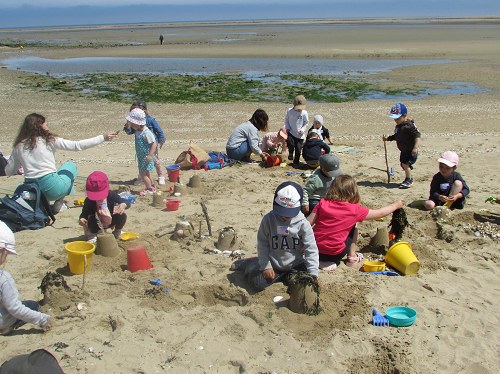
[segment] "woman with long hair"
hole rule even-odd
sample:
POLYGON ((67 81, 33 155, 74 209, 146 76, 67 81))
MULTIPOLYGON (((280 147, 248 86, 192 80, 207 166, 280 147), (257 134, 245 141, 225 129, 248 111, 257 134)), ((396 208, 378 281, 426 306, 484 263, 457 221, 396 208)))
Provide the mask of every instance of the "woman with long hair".
POLYGON ((26 117, 14 142, 10 158, 6 168, 6 174, 10 176, 16 174, 21 165, 24 170, 25 182, 36 182, 47 199, 55 202, 53 207, 54 213, 58 212, 64 204, 64 197, 73 192, 73 184, 77 174, 77 168, 75 163, 67 161, 60 168, 56 168, 55 154, 56 150, 77 151, 84 150, 115 138, 118 133, 110 133, 83 140, 75 141, 63 139, 50 131, 45 116, 33 112, 26 117))

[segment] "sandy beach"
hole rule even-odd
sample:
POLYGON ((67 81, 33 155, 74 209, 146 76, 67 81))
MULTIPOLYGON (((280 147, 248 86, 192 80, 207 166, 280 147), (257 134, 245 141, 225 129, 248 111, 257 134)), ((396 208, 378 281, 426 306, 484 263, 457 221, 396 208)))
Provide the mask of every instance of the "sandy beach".
MULTIPOLYGON (((82 152, 57 152, 59 164, 71 158, 80 168, 73 195, 67 197, 69 209, 58 214, 54 227, 16 233, 18 257, 10 256, 5 267, 13 276, 23 299, 42 299, 39 284, 48 271, 63 274, 72 291, 56 290, 42 308, 54 317, 53 329, 45 332, 29 324, 0 340, 0 361, 44 347, 53 353, 66 373, 212 373, 495 373, 499 366, 500 317, 499 244, 500 206, 484 202, 490 195, 499 195, 500 83, 500 19, 425 22, 406 25, 369 21, 345 25, 326 21, 321 28, 299 23, 296 28, 285 28, 279 23, 264 24, 170 25, 49 30, 0 30, 0 39, 71 39, 81 43, 92 40, 143 43, 99 48, 70 47, 0 48, 0 59, 20 54, 56 58, 83 57, 284 57, 376 59, 450 59, 455 63, 407 67, 373 76, 396 87, 410 86, 415 81, 471 82, 487 92, 479 94, 436 95, 404 102, 422 134, 422 145, 414 171, 415 185, 406 191, 396 188, 404 177, 395 143, 388 143, 389 164, 396 170, 391 184, 387 183, 382 136, 393 132, 394 122, 386 115, 394 101, 372 100, 341 103, 308 103, 309 117, 322 113, 344 171, 357 179, 364 206, 379 208, 402 196, 407 203, 428 197, 430 180, 438 170, 437 158, 445 150, 455 150, 461 157, 458 169, 472 190, 463 211, 453 211, 451 221, 439 225, 428 212, 406 207, 409 224, 404 237, 422 264, 417 275, 394 277, 370 275, 342 264, 334 273, 320 272, 322 313, 316 316, 296 314, 288 310, 286 287, 279 283, 258 294, 251 292, 240 273, 228 270, 236 254, 213 253, 220 230, 231 225, 239 238, 231 250, 249 257, 256 255, 256 233, 262 217, 271 209, 274 189, 286 179, 304 184, 303 175, 286 175, 293 168, 263 168, 256 164, 227 167, 220 170, 181 171, 181 207, 174 212, 152 206, 152 196, 139 197, 129 210, 125 230, 139 233, 140 239, 119 242, 120 255, 113 258, 94 255, 83 289, 83 276, 68 273, 64 243, 84 239, 78 221, 81 208, 73 205, 74 200, 85 196, 85 177, 95 169, 108 173, 113 190, 127 185, 136 195, 143 187, 131 185, 137 173, 133 138, 121 133, 116 140, 82 152), (406 328, 372 326, 371 313, 375 306, 380 312, 400 304, 417 310, 416 324, 406 328), (127 247, 144 245, 154 268, 133 273, 127 270, 127 247), (196 235, 179 240, 158 233, 184 219, 192 222, 196 235), (232 36, 235 32, 248 35, 228 44, 212 40, 232 36), (211 237, 199 202, 205 202, 211 222, 211 237), (192 175, 200 175, 201 187, 191 188, 186 185, 192 175), (165 46, 158 45, 159 33, 167 35, 165 46), (285 300, 275 305, 272 297, 282 295, 285 300), (162 279, 161 287, 149 284, 152 279, 162 279)), ((68 139, 81 139, 122 128, 129 105, 77 96, 38 91, 21 86, 28 73, 0 68, 0 97, 2 104, 0 150, 8 154, 24 116, 35 111, 47 116, 51 130, 68 139)), ((208 151, 224 151, 226 140, 233 128, 248 119, 256 108, 263 108, 270 116, 270 127, 277 130, 281 126, 289 103, 158 104, 150 101, 148 109, 167 133, 167 142, 159 153, 164 165, 170 165, 192 140, 208 151)), ((359 226, 359 246, 366 259, 379 259, 385 253, 369 245, 371 235, 390 222, 390 216, 383 221, 366 221, 359 226)), ((0 177, 0 193, 11 193, 23 177, 0 177)), ((174 185, 168 181, 165 190, 174 185)))

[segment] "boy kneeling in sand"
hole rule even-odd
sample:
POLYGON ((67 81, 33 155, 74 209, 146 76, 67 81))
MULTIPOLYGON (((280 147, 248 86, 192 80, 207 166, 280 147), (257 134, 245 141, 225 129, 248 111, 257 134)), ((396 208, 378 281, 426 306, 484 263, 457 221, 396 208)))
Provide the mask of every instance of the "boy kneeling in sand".
POLYGON ((259 229, 257 239, 257 247, 258 257, 237 260, 232 264, 231 270, 243 270, 248 281, 258 292, 279 281, 287 282, 288 275, 293 272, 302 271, 309 273, 314 277, 318 277, 319 269, 318 251, 311 226, 301 211, 302 189, 299 185, 293 182, 284 182, 276 188, 273 203, 273 209, 263 217, 259 229))

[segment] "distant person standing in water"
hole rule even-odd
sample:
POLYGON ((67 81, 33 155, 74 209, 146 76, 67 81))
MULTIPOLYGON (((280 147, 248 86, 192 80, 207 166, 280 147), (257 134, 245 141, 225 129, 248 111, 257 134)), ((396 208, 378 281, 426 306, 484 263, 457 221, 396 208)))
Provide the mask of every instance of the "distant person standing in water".
POLYGON ((161 45, 163 45, 164 38, 163 34, 160 34, 159 38, 160 44, 161 45))

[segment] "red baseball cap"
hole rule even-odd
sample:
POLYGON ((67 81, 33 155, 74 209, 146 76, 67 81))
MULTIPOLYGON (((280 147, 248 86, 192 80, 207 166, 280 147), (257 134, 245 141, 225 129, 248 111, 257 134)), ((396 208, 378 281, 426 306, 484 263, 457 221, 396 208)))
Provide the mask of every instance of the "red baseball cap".
POLYGON ((90 200, 103 200, 107 198, 109 190, 109 183, 107 175, 105 173, 98 171, 94 171, 87 177, 86 184, 86 189, 87 195, 90 200))

